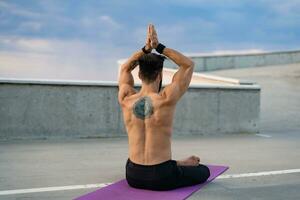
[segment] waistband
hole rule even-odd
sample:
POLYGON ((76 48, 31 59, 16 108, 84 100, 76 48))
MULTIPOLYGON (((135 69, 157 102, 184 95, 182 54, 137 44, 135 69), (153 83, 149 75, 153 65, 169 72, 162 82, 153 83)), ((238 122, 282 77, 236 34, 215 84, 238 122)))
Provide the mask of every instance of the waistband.
POLYGON ((132 166, 140 168, 147 168, 160 167, 165 165, 169 165, 169 164, 174 162, 174 160, 170 160, 172 159, 163 162, 161 163, 156 164, 152 165, 144 165, 132 162, 129 157, 127 160, 127 161, 126 165, 130 164, 132 166))

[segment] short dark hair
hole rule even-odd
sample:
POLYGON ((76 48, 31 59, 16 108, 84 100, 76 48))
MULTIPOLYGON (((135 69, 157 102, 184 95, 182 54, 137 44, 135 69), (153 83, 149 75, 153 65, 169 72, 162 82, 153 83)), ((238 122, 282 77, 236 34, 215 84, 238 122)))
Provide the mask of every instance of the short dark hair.
POLYGON ((139 58, 138 62, 139 66, 140 76, 141 74, 141 79, 146 82, 149 83, 153 82, 157 77, 160 72, 162 71, 163 67, 163 63, 166 57, 158 54, 152 53, 148 53, 150 54, 145 54, 139 58))

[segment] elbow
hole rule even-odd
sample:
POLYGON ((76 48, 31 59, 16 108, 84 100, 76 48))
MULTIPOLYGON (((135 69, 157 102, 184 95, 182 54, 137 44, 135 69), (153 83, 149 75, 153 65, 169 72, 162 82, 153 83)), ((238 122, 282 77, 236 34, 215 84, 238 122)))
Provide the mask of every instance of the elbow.
POLYGON ((127 65, 124 64, 122 65, 121 66, 120 72, 122 73, 125 73, 129 71, 127 65))
POLYGON ((194 61, 190 60, 186 63, 186 68, 190 68, 193 69, 195 65, 194 61))
POLYGON ((192 68, 194 68, 195 64, 194 61, 190 60, 191 61, 190 66, 192 68))
POLYGON ((186 69, 191 69, 189 68, 193 69, 195 65, 194 61, 190 60, 192 59, 187 58, 180 64, 178 65, 186 69))

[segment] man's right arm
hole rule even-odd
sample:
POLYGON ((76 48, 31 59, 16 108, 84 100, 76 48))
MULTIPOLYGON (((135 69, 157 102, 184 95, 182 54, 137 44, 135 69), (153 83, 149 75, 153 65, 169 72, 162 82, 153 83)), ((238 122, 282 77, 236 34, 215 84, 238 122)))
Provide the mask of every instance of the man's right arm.
POLYGON ((188 88, 191 81, 192 76, 194 68, 194 63, 191 59, 187 57, 175 50, 165 47, 162 53, 169 58, 175 62, 179 67, 178 71, 173 76, 171 84, 167 85, 162 92, 163 94, 164 92, 169 102, 176 104, 180 97, 185 93, 188 88))

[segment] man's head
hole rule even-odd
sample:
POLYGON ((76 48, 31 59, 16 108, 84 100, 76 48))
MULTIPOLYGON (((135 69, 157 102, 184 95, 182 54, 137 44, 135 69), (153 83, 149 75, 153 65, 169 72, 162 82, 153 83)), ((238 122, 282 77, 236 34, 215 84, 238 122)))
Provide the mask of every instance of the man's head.
POLYGON ((140 57, 138 61, 139 67, 139 76, 141 80, 147 84, 157 81, 161 81, 162 77, 163 61, 164 63, 165 57, 154 53, 148 53, 150 54, 146 54, 140 57))

